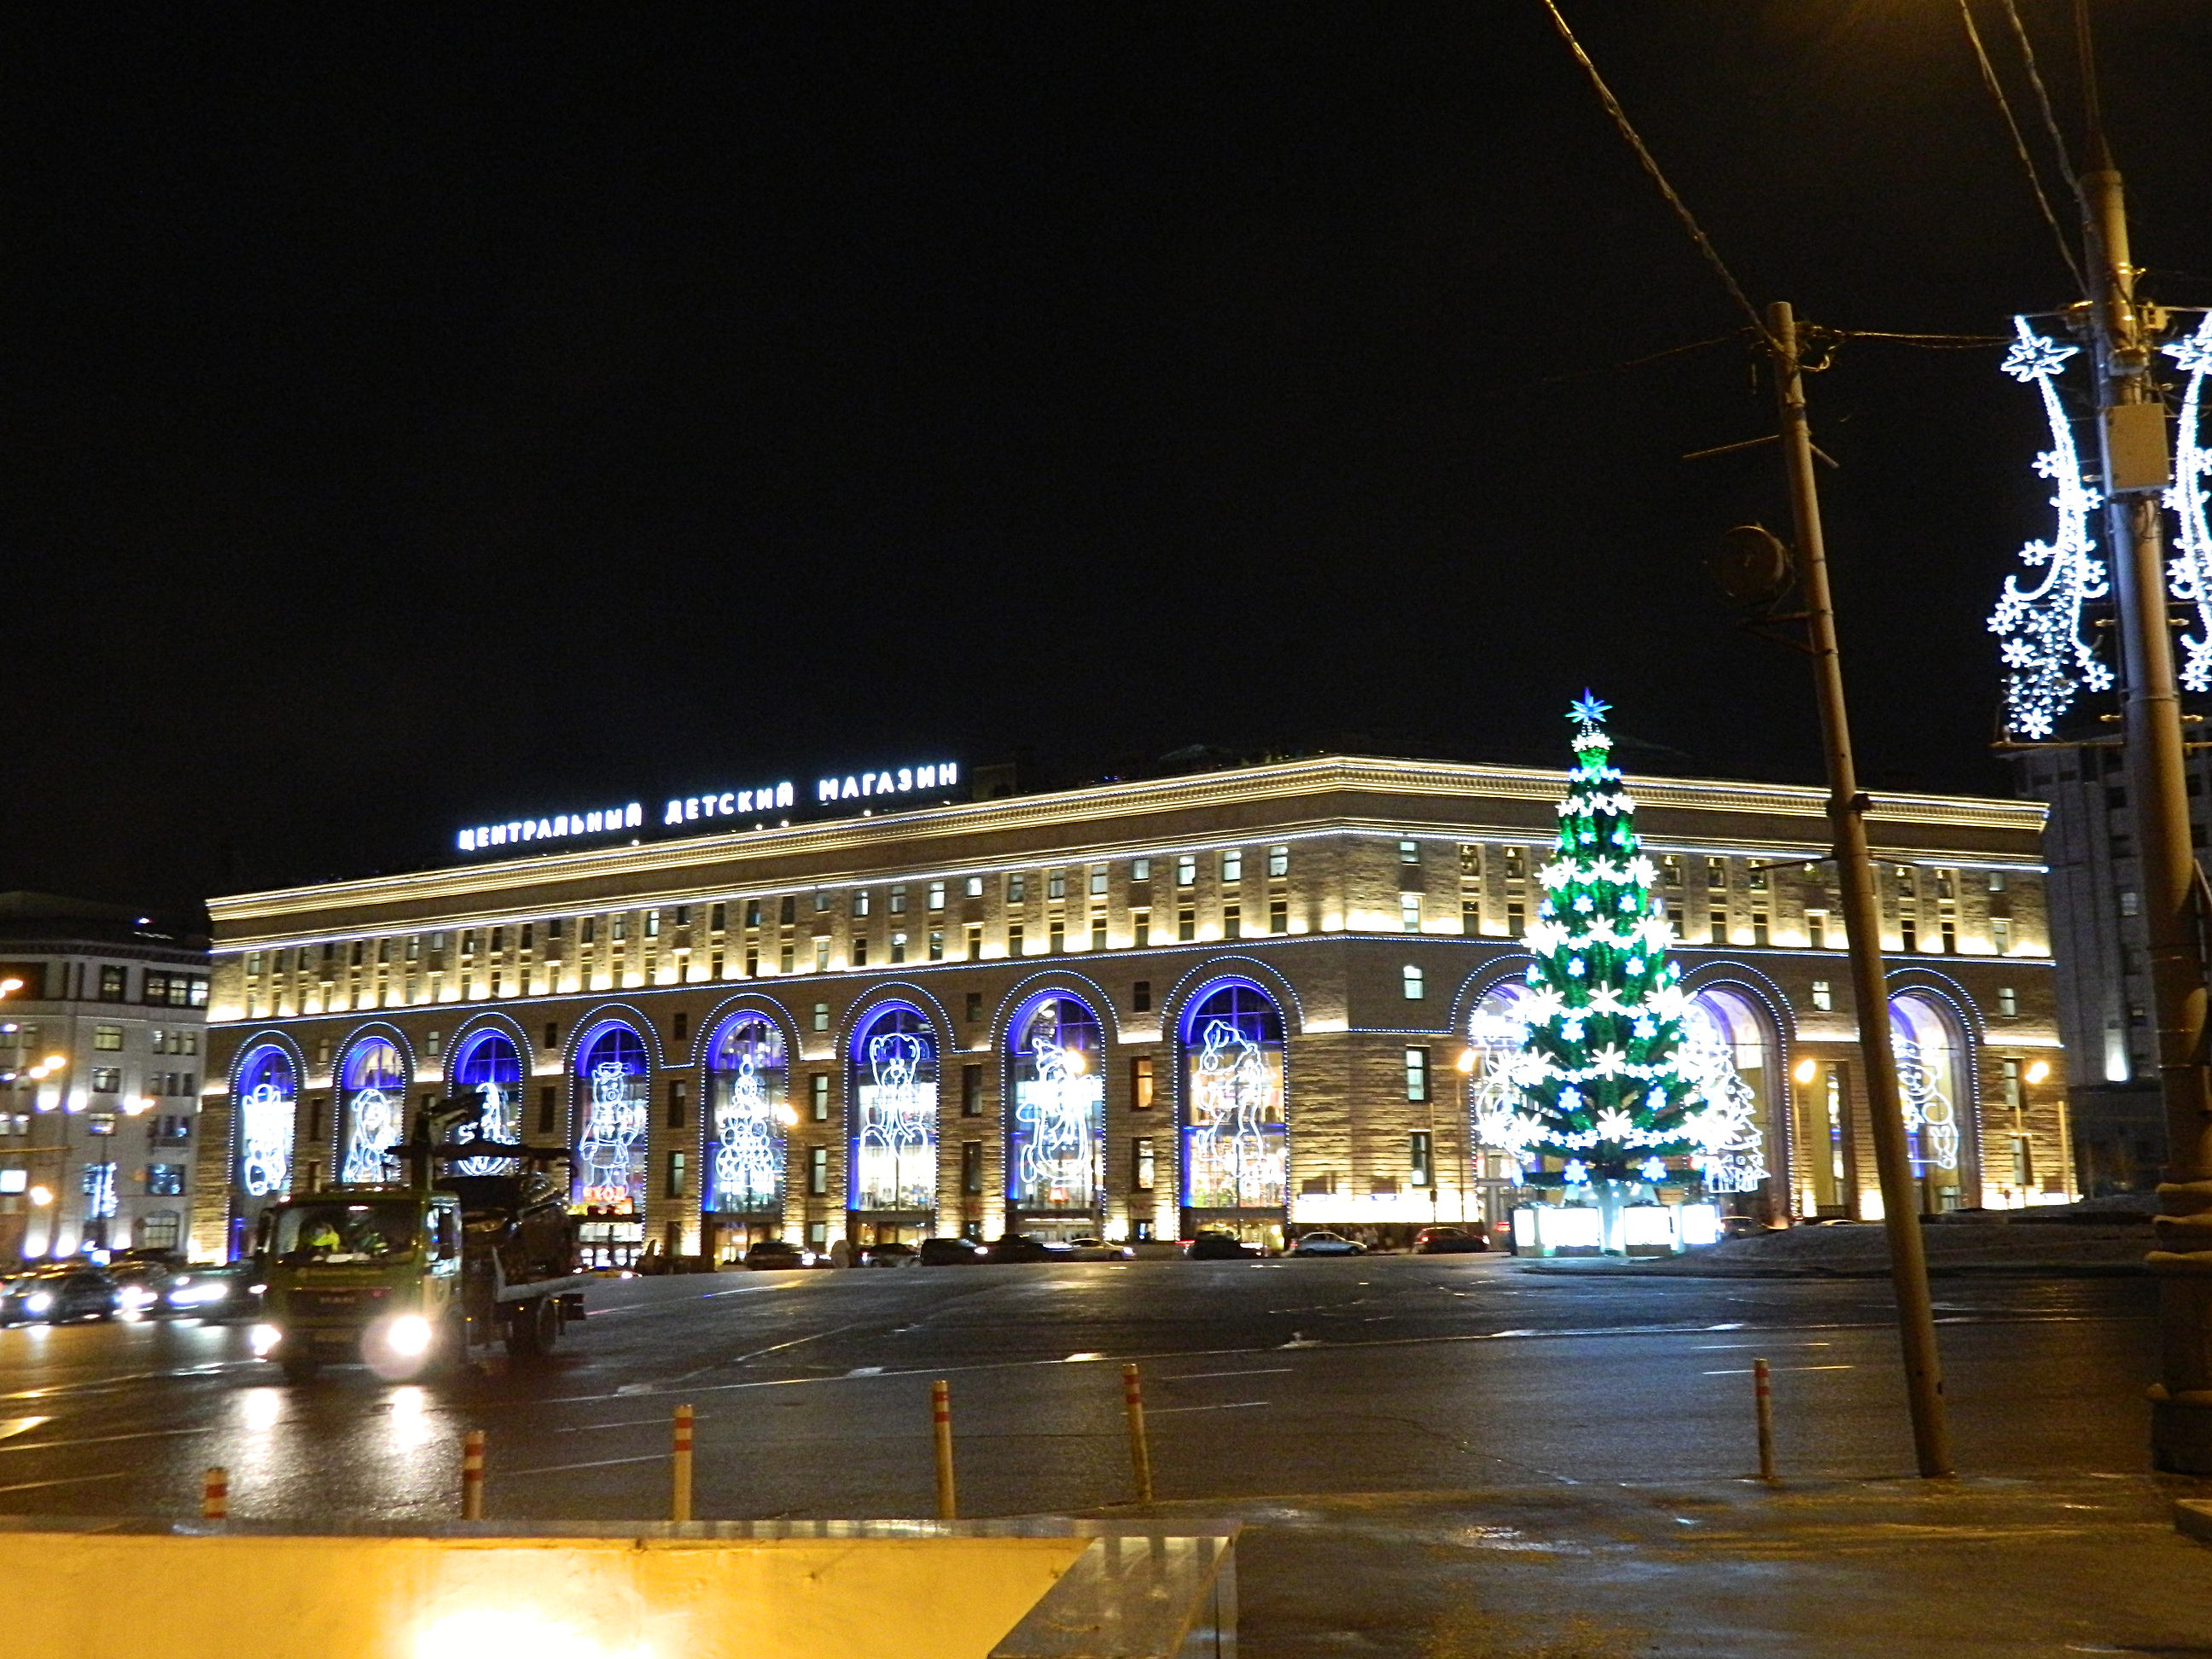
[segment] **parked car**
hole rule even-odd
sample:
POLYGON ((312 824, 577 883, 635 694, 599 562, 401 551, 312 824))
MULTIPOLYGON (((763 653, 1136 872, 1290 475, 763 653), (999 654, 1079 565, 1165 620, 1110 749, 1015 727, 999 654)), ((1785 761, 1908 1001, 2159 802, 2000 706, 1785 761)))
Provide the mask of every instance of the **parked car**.
POLYGON ((109 1263, 108 1273, 118 1286, 119 1310, 126 1315, 156 1316, 169 1312, 166 1294, 175 1276, 167 1263, 157 1258, 118 1256, 109 1263))
POLYGON ((1489 1248, 1486 1237, 1481 1232, 1455 1225, 1437 1225, 1422 1228, 1415 1237, 1414 1252, 1420 1255, 1486 1252, 1489 1248))
POLYGON ((1064 1258, 1066 1249, 1026 1234, 1006 1234, 985 1247, 985 1259, 991 1263, 1032 1262, 1064 1258))
POLYGON ((1345 1256, 1363 1255, 1367 1253, 1364 1245, 1331 1231, 1322 1230, 1303 1234, 1292 1246, 1289 1253, 1295 1256, 1345 1256))
POLYGON ((924 1266, 975 1265, 986 1260, 982 1248, 969 1239, 954 1237, 941 1237, 924 1239, 915 1256, 919 1264, 924 1266))
POLYGON ((767 1238, 755 1243, 745 1252, 744 1261, 747 1269, 772 1270, 802 1268, 808 1265, 808 1258, 805 1253, 790 1241, 780 1238, 767 1238))
POLYGON ((860 1254, 860 1265, 873 1267, 898 1267, 914 1265, 918 1258, 915 1247, 894 1241, 878 1243, 866 1247, 860 1254))
POLYGON ((0 1297, 0 1324, 27 1322, 60 1323, 86 1318, 106 1320, 113 1318, 119 1304, 119 1287, 106 1269, 91 1263, 69 1263, 35 1269, 11 1281, 0 1297))
POLYGON ((1185 1249, 1184 1255, 1190 1260, 1230 1260, 1258 1258, 1262 1252, 1225 1232, 1206 1231, 1196 1234, 1185 1249))
POLYGON ((1061 1249, 1061 1259, 1078 1261, 1111 1261, 1128 1259, 1133 1254, 1127 1247, 1089 1236, 1081 1236, 1068 1240, 1061 1249))
POLYGON ((209 1322, 228 1322, 253 1317, 259 1310, 263 1286, 254 1277, 254 1264, 248 1259, 220 1266, 188 1268, 173 1275, 165 1290, 165 1303, 171 1314, 194 1316, 209 1322))

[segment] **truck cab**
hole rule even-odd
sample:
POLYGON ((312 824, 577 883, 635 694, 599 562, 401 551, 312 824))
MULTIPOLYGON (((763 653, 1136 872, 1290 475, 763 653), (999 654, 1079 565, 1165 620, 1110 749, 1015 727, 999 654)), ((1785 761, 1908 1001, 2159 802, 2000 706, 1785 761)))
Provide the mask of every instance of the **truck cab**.
POLYGON ((364 1363, 387 1378, 416 1375, 436 1361, 463 1353, 471 1340, 463 1296, 464 1229, 460 1200, 455 1194, 403 1188, 361 1188, 295 1197, 282 1201, 264 1215, 257 1243, 266 1284, 262 1322, 253 1329, 254 1352, 282 1364, 289 1378, 306 1381, 322 1363, 364 1363))

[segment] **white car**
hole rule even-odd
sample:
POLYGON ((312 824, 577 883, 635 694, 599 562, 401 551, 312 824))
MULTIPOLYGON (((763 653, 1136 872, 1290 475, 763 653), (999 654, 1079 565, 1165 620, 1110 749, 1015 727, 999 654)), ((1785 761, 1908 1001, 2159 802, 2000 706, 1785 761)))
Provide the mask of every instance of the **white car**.
POLYGON ((1133 1253, 1127 1246, 1110 1243, 1095 1237, 1085 1236, 1067 1240, 1060 1259, 1077 1261, 1120 1261, 1130 1258, 1133 1253))

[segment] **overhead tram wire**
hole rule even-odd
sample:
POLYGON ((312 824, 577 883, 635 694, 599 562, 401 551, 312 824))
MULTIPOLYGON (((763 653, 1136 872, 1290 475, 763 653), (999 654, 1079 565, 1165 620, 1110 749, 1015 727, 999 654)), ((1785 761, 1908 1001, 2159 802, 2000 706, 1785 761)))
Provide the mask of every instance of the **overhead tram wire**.
MULTIPOLYGON (((1999 110, 2042 215, 2053 236, 2062 258, 2072 276, 2077 291, 2087 293, 2086 277, 2051 205, 2039 169, 1984 43, 1972 12, 1970 0, 1959 0, 1960 17, 1985 86, 1999 110)), ((2058 142, 2061 167, 2070 185, 2072 176, 2039 77, 2035 75, 2033 58, 2011 0, 2005 0, 2005 8, 2019 39, 2055 143, 2058 142)))
POLYGON ((1698 250, 1744 314, 1753 332, 1771 348, 1774 343, 1764 318, 1750 300, 1683 199, 1674 190, 1553 0, 1541 0, 1562 38, 1587 75, 1599 99, 1642 166, 1698 250))

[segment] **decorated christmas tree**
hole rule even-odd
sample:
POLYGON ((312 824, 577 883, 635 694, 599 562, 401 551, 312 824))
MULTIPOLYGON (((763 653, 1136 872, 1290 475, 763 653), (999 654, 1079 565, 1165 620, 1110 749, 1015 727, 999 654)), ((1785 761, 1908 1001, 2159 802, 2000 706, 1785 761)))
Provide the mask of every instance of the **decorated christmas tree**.
POLYGON ((1707 1143, 1723 1126, 1706 1121, 1710 1106, 1694 1075, 1680 1062, 1686 999, 1677 967, 1667 958, 1673 930, 1654 899, 1655 866, 1640 849, 1631 797, 1609 758, 1611 741, 1602 725, 1609 707, 1587 692, 1570 710, 1576 761, 1559 817, 1555 856, 1540 871, 1544 896, 1523 941, 1534 957, 1521 1009, 1526 1025, 1526 1044, 1513 1071, 1520 1100, 1508 1132, 1528 1184, 1567 1189, 1565 1195, 1595 1200, 1607 1215, 1606 1247, 1618 1249, 1618 1214, 1637 1185, 1667 1180, 1671 1158, 1684 1170, 1720 1149, 1707 1143))

